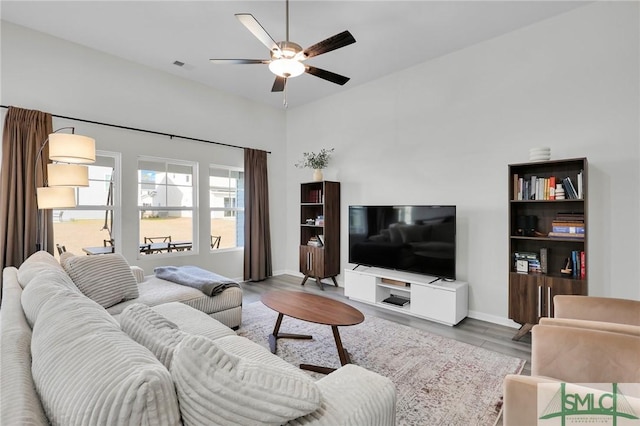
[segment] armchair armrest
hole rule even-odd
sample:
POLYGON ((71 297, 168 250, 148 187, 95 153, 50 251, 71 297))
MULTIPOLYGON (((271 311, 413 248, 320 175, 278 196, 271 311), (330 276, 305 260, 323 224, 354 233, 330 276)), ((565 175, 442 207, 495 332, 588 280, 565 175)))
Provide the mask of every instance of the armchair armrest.
POLYGON ((572 327, 590 329, 631 335, 634 336, 640 336, 640 326, 599 321, 598 321, 558 318, 540 318, 539 324, 543 325, 572 327))
POLYGON ((557 295, 553 298, 555 317, 608 322, 633 325, 640 325, 640 301, 624 299, 584 296, 566 295, 557 295))
POLYGON ((576 383, 640 383, 640 337, 597 330, 561 326, 535 325, 532 330, 532 376, 542 376, 551 377, 562 381, 576 383))
POLYGON ((336 426, 345 425, 395 426, 396 396, 395 387, 389 379, 378 374, 352 364, 348 364, 316 382, 321 392, 323 400, 322 407, 314 412, 286 423, 289 425, 317 425, 336 426))
POLYGON ((538 384, 543 383, 559 383, 560 381, 554 379, 543 377, 536 377, 516 375, 507 375, 503 383, 503 393, 504 397, 503 404, 503 426, 510 426, 534 425, 538 424, 537 405, 537 398, 538 384))

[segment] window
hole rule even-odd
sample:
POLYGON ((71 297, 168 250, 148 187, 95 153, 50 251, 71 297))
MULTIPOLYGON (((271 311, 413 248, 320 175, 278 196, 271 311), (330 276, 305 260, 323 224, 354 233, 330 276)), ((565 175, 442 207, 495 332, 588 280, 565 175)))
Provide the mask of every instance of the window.
POLYGON ((210 209, 212 249, 243 247, 244 243, 244 174, 243 169, 212 165, 209 168, 209 201, 210 209))
POLYGON ((194 201, 196 192, 193 176, 197 174, 197 163, 151 158, 140 158, 138 162, 138 204, 140 215, 140 232, 139 237, 141 253, 146 254, 153 254, 167 252, 190 250, 195 247, 193 243, 196 232, 195 228, 197 212, 197 207, 194 201))
POLYGON ((114 228, 120 225, 113 219, 120 216, 116 212, 119 207, 116 182, 118 178, 120 159, 120 154, 97 151, 96 156, 96 162, 88 165, 89 187, 76 188, 76 200, 77 206, 73 208, 53 210, 54 226, 54 241, 56 245, 64 246, 66 250, 75 254, 85 254, 83 249, 93 247, 103 247, 114 239, 114 228))

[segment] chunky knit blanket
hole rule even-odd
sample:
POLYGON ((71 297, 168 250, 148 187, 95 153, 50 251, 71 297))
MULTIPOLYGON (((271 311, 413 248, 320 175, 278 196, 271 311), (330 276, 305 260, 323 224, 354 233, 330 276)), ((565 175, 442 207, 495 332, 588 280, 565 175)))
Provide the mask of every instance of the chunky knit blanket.
POLYGON ((195 266, 161 266, 154 269, 156 277, 183 285, 192 287, 198 289, 208 296, 214 296, 219 294, 229 287, 239 287, 238 283, 228 278, 195 266))

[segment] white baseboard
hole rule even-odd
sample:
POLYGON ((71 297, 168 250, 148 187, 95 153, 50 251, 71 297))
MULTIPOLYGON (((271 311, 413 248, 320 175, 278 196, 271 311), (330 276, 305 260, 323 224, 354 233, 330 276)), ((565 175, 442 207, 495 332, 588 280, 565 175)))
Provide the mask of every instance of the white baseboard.
POLYGON ((507 318, 505 318, 480 312, 470 310, 468 313, 468 317, 488 322, 509 327, 511 328, 520 329, 521 325, 507 318))

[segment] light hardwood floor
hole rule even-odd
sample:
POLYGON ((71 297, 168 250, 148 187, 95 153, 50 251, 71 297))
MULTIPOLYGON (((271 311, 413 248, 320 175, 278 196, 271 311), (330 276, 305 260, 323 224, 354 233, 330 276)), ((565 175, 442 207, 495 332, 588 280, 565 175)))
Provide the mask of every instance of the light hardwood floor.
POLYGON ((330 280, 323 281, 325 290, 321 291, 314 281, 310 280, 303 286, 299 285, 303 279, 290 275, 281 275, 259 282, 242 284, 243 292, 243 302, 247 304, 260 300, 262 294, 273 289, 309 292, 340 300, 357 308, 367 316, 371 315, 409 326, 493 351, 526 360, 526 364, 522 372, 523 375, 530 375, 531 345, 530 335, 525 336, 519 341, 513 341, 512 338, 516 331, 515 329, 470 318, 466 318, 453 328, 449 326, 398 313, 374 306, 350 300, 344 296, 343 288, 334 286, 330 280))

